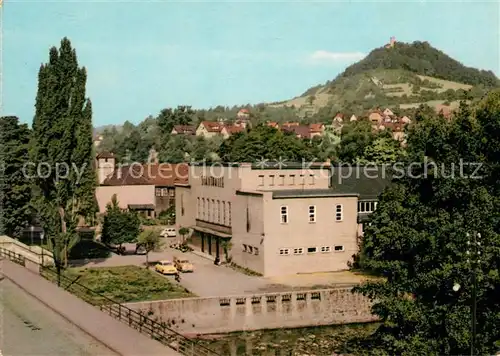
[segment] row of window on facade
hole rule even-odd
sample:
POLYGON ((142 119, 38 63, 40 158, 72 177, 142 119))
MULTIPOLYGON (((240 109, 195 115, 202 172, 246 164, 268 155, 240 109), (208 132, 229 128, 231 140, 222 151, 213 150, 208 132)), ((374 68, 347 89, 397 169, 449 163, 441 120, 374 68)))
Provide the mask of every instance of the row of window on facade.
POLYGON ((213 199, 203 198, 197 197, 197 219, 204 220, 210 222, 215 223, 226 226, 231 226, 231 202, 222 201, 213 199))
POLYGON ((174 189, 162 188, 156 188, 155 191, 155 195, 158 197, 165 197, 167 196, 174 197, 175 193, 175 191, 174 189))
POLYGON ((358 212, 361 213, 370 213, 375 211, 377 206, 377 202, 375 201, 361 201, 359 202, 358 203, 358 212))
POLYGON ((308 247, 307 249, 303 247, 289 248, 280 248, 279 251, 279 255, 302 255, 307 252, 307 254, 313 254, 318 252, 325 253, 329 253, 333 251, 336 252, 341 252, 345 251, 344 246, 342 245, 336 245, 334 246, 308 247))
POLYGON ((243 252, 244 252, 255 255, 259 255, 259 248, 257 247, 252 246, 245 244, 243 244, 243 252))
MULTIPOLYGON (((289 221, 289 211, 288 206, 281 206, 280 210, 281 218, 280 220, 282 224, 287 224, 289 221)), ((308 207, 308 220, 310 223, 314 223, 317 221, 316 214, 317 210, 315 205, 312 205, 308 207)), ((335 221, 343 221, 343 205, 341 204, 337 204, 334 209, 335 217, 335 221)))
MULTIPOLYGON (((303 185, 309 184, 310 185, 315 185, 315 176, 310 174, 308 180, 304 174, 300 174, 297 183, 296 180, 296 175, 292 174, 287 176, 283 175, 279 175, 276 179, 276 175, 271 175, 267 176, 268 184, 270 186, 278 185, 283 186, 286 184, 290 185, 294 185, 298 184, 303 185)), ((259 175, 259 186, 264 186, 266 182, 266 176, 262 175, 259 175)))
POLYGON ((211 186, 224 188, 224 178, 222 177, 202 176, 201 179, 201 184, 207 186, 211 186))

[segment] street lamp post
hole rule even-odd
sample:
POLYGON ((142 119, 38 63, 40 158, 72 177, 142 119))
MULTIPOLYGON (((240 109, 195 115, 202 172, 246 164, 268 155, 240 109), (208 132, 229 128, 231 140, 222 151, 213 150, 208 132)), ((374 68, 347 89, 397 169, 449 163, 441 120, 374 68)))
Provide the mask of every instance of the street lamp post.
POLYGON ((477 303, 477 268, 480 263, 480 257, 481 253, 480 250, 481 244, 479 240, 481 239, 481 233, 473 234, 471 242, 471 237, 469 233, 466 234, 468 239, 467 243, 468 247, 467 252, 468 257, 467 262, 470 264, 472 273, 472 283, 471 318, 471 337, 470 350, 471 356, 474 356, 476 336, 477 303))
POLYGON ((32 225, 30 226, 31 236, 31 247, 33 244, 33 239, 34 229, 35 229, 34 225, 32 225))
POLYGON ((41 246, 40 245, 41 249, 41 263, 43 269, 44 266, 44 251, 43 242, 44 238, 44 234, 43 230, 40 234, 41 246))

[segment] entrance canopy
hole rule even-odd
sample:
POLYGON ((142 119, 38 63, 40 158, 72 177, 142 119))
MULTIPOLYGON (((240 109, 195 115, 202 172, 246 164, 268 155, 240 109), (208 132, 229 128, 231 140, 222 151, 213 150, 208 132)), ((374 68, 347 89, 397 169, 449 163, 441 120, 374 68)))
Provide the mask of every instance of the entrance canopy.
POLYGON ((228 234, 211 229, 202 227, 194 226, 193 229, 199 232, 209 234, 223 238, 230 238, 233 237, 229 234, 228 234))

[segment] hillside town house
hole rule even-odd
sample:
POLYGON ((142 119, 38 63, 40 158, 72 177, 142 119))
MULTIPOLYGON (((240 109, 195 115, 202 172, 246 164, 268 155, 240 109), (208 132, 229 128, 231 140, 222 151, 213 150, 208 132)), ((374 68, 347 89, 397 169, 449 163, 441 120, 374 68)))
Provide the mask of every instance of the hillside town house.
POLYGON ((194 164, 190 166, 187 182, 176 183, 176 228, 186 227, 193 231, 188 241, 194 248, 214 258, 225 259, 224 247, 232 246, 228 254, 236 264, 267 276, 275 276, 300 273, 345 270, 358 249, 358 239, 362 234, 362 220, 359 215, 366 215, 375 208, 376 195, 364 193, 362 201, 355 182, 341 187, 332 184, 331 164, 314 164, 307 168, 300 164, 290 163, 284 165, 271 163, 262 165, 241 163, 210 167, 194 164))
POLYGON ((172 130, 171 133, 173 135, 195 135, 196 133, 196 127, 192 125, 175 125, 172 130))
MULTIPOLYGON (((102 152, 96 156, 96 166, 99 184, 95 192, 100 214, 105 212, 107 204, 111 202, 112 196, 116 194, 119 205, 122 209, 127 209, 137 211, 143 216, 149 218, 154 218, 161 212, 167 209, 175 204, 175 182, 185 182, 187 178, 188 164, 181 164, 159 163, 156 159, 147 164, 141 164, 137 163, 129 165, 117 166, 114 155, 108 152, 102 152)), ((150 152, 150 157, 155 156, 155 152, 150 152)))

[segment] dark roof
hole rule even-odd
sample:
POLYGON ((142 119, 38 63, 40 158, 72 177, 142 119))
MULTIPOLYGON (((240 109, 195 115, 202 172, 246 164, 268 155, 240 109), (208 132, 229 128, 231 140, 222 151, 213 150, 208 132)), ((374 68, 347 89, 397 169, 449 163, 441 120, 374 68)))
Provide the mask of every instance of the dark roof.
POLYGON ((361 165, 353 165, 351 166, 332 166, 331 187, 332 190, 338 193, 352 193, 359 194, 359 200, 370 199, 377 199, 384 189, 390 185, 392 180, 391 178, 390 165, 377 167, 372 165, 363 166, 361 165))
POLYGON ((102 152, 98 154, 97 154, 96 158, 98 159, 103 158, 114 158, 114 157, 113 153, 106 151, 104 151, 102 152))
POLYGON ((287 190, 276 190, 272 191, 273 195, 273 199, 279 199, 302 198, 316 198, 339 197, 357 197, 359 194, 347 193, 338 193, 331 189, 291 189, 287 190))
POLYGON ((196 127, 191 125, 175 125, 173 128, 177 133, 182 134, 195 134, 196 130, 196 127))
POLYGON ((106 186, 129 185, 150 185, 172 187, 177 183, 187 183, 189 166, 185 163, 176 164, 166 163, 155 163, 142 165, 136 164, 119 167, 113 173, 113 175, 105 179, 102 185, 106 186))

